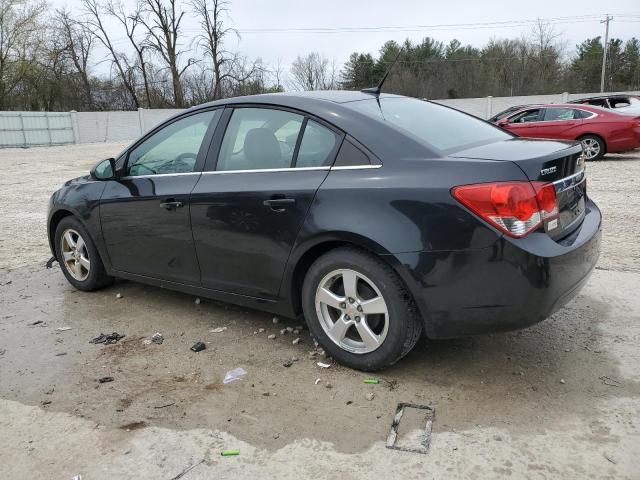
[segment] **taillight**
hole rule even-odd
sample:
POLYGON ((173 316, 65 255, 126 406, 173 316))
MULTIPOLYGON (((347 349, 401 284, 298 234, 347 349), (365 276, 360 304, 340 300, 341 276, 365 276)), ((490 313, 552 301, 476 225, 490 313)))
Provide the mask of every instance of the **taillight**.
POLYGON ((460 202, 483 219, 508 235, 515 237, 522 237, 534 230, 542 223, 553 218, 558 215, 558 207, 554 185, 550 183, 519 181, 513 182, 498 182, 458 186, 452 189, 452 195, 460 202))

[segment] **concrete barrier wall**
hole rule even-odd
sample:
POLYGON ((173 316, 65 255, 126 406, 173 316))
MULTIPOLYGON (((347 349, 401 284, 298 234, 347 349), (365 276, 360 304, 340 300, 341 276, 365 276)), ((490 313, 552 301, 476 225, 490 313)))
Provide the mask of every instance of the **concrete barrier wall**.
MULTIPOLYGON (((79 112, 0 112, 0 147, 24 147, 40 145, 53 145, 73 143, 97 143, 134 140, 168 118, 180 112, 180 109, 140 109, 136 111, 79 112)), ((434 101, 463 111, 484 119, 488 118, 512 106, 527 104, 546 103, 560 103, 579 98, 601 95, 597 93, 582 93, 570 94, 564 93, 549 95, 501 97, 487 97, 456 99, 442 99, 434 101)), ((639 91, 624 93, 640 95, 639 91)))

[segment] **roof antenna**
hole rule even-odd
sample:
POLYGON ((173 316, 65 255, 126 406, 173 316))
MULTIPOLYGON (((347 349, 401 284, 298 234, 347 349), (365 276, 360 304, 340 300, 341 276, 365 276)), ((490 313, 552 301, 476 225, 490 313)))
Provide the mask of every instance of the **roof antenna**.
POLYGON ((399 58, 400 54, 402 50, 401 46, 395 58, 386 71, 384 75, 376 87, 371 87, 360 90, 362 91, 360 92, 372 94, 376 96, 376 99, 380 95, 382 87, 388 76, 391 70, 395 65, 399 58))

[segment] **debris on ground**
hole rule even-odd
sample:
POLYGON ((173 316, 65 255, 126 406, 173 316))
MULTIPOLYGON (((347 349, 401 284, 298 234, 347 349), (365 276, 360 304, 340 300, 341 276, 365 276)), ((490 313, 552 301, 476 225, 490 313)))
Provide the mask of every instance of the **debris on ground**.
POLYGON ((123 298, 123 295, 121 293, 117 293, 116 296, 117 299, 119 299, 123 298))
POLYGON ((293 365, 293 361, 291 360, 285 360, 287 361, 283 362, 283 366, 287 368, 291 367, 293 365))
POLYGON ((317 366, 321 367, 322 368, 329 368, 332 366, 329 364, 321 362, 317 362, 317 366))
POLYGON ((281 335, 283 335, 287 334, 287 330, 285 329, 281 329, 280 332, 281 335))
POLYGON ((304 330, 304 326, 300 325, 298 326, 296 326, 295 329, 299 331, 303 331, 304 330))
POLYGON ((365 399, 369 401, 370 401, 374 400, 375 396, 375 393, 373 392, 369 392, 365 395, 365 399))
POLYGON ((175 402, 170 402, 172 403, 162 404, 164 405, 155 406, 152 408, 156 409, 160 409, 165 408, 170 406, 175 405, 175 402))
POLYGON ((76 474, 78 475, 74 475, 71 480, 82 480, 82 475, 80 474, 76 474))
POLYGON ((48 269, 51 269, 53 265, 53 263, 57 262, 57 259, 53 256, 45 263, 45 267, 48 269))
POLYGON ((271 334, 266 338, 271 339, 275 339, 276 337, 276 335, 275 334, 271 334))
POLYGON ((223 383, 226 384, 230 383, 236 380, 242 379, 247 373, 243 368, 239 367, 234 369, 227 372, 224 378, 223 383))
POLYGON ((197 341, 190 349, 194 352, 199 352, 205 349, 206 349, 206 345, 204 342, 200 341, 197 341))
POLYGON ((564 379, 561 379, 560 382, 561 384, 565 384, 566 383, 564 379))
POLYGON ((395 380, 387 381, 389 380, 384 380, 388 389, 391 391, 392 391, 396 390, 398 386, 398 382, 395 380))
POLYGON ((314 383, 316 385, 318 385, 320 383, 321 379, 319 378, 317 378, 314 383))
POLYGON ((56 328, 56 331, 62 332, 72 330, 72 328, 73 327, 64 326, 56 328))
POLYGON ((240 450, 225 450, 221 452, 222 457, 223 456, 235 456, 240 455, 240 450))
POLYGON ((363 381, 363 383, 368 384, 378 384, 380 383, 378 379, 374 378, 365 378, 363 381))
POLYGON ((294 328, 293 330, 293 327, 286 327, 286 331, 290 333, 293 332, 294 328))
POLYGON ((435 414, 435 410, 429 406, 406 403, 399 403, 397 407, 396 412, 392 421, 391 429, 386 441, 386 448, 409 452, 426 454, 428 450, 430 443, 433 422, 435 414), (426 414, 424 421, 425 428, 424 432, 421 436, 420 443, 415 447, 396 446, 396 442, 398 435, 398 428, 404 412, 408 408, 424 410, 426 414))
POLYGON ((89 343, 98 344, 103 344, 107 345, 116 343, 127 335, 121 334, 116 333, 118 332, 113 332, 110 334, 106 334, 100 333, 100 335, 92 339, 89 343))
POLYGON ((219 333, 223 332, 227 330, 227 329, 226 325, 225 327, 218 327, 210 330, 210 333, 219 333))
POLYGON ((265 329, 263 328, 259 328, 258 331, 260 333, 264 333, 265 331, 265 329))
POLYGON ((188 467, 178 474, 170 479, 171 480, 178 480, 181 478, 196 467, 201 464, 205 461, 204 459, 188 467))
POLYGON ((318 354, 318 352, 316 351, 311 351, 307 354, 309 354, 309 357, 313 358, 317 356, 318 354))
POLYGON ((108 383, 114 381, 114 378, 109 376, 105 376, 98 379, 98 382, 101 383, 108 383))
POLYGON ((273 436, 274 439, 278 439, 280 435, 278 434, 280 433, 274 433, 273 436))
POLYGON ((294 338, 296 339, 292 340, 292 344, 294 345, 298 345, 296 344, 300 343, 301 339, 299 338, 294 338))
POLYGON ((617 380, 610 377, 604 376, 600 376, 599 378, 602 382, 604 385, 621 388, 622 386, 621 382, 617 380))
POLYGON ((159 345, 163 343, 164 339, 164 338, 161 333, 157 332, 151 336, 151 342, 152 342, 159 345))
POLYGON ((300 331, 296 329, 294 329, 293 332, 294 335, 299 335, 300 333, 300 331))
POLYGON ((274 325, 275 324, 278 324, 279 322, 279 318, 277 317, 273 317, 272 321, 274 325))
POLYGON ((334 388, 332 387, 334 386, 330 383, 327 383, 325 386, 325 388, 330 389, 334 388))
POLYGON ((49 405, 53 402, 50 400, 44 400, 46 401, 42 401, 41 404, 44 406, 49 405))
POLYGON ((198 305, 201 303, 201 300, 198 296, 194 301, 195 304, 198 305))
POLYGON ((43 320, 37 320, 29 324, 30 326, 34 326, 44 323, 43 320))

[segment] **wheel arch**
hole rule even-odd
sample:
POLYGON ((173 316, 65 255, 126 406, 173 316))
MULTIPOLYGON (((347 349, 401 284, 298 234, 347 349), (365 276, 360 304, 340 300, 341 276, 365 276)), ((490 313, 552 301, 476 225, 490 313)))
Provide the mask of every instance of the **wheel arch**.
POLYGON ((409 294, 414 298, 414 293, 408 284, 406 275, 396 257, 389 252, 380 245, 372 240, 350 232, 335 232, 329 235, 324 235, 297 247, 289 262, 290 266, 287 270, 281 290, 284 297, 288 296, 292 307, 293 314, 297 316, 302 312, 302 306, 301 297, 304 278, 311 265, 321 256, 334 249, 342 247, 354 247, 376 256, 391 267, 399 277, 409 294))
POLYGON ((48 225, 48 239, 51 251, 53 255, 57 260, 57 255, 55 247, 55 239, 54 237, 56 229, 61 220, 70 216, 74 216, 82 222, 82 220, 70 210, 63 208, 61 208, 52 213, 49 220, 48 225))
POLYGON ((589 136, 594 136, 599 138, 604 146, 604 153, 602 154, 606 154, 608 150, 608 148, 606 140, 603 135, 596 133, 587 132, 579 135, 579 136, 575 139, 579 141, 583 138, 589 136))

